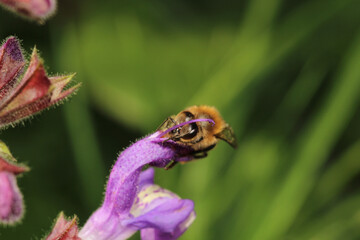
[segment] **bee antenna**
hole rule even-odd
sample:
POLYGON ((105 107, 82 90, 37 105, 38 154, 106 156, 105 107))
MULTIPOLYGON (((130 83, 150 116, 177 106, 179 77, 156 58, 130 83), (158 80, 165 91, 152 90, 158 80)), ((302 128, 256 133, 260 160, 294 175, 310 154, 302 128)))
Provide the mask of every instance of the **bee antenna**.
POLYGON ((212 125, 215 125, 215 122, 211 119, 192 119, 194 120, 187 121, 174 126, 161 133, 158 137, 160 138, 167 134, 169 132, 173 130, 183 126, 189 124, 196 122, 202 122, 206 121, 212 123, 212 125))

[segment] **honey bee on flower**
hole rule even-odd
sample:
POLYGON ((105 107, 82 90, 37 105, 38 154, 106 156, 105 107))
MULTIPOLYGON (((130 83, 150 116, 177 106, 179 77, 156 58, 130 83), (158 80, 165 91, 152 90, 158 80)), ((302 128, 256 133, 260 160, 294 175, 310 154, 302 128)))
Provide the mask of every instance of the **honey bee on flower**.
MULTIPOLYGON (((203 106, 192 106, 187 108, 176 115, 167 118, 157 130, 161 131, 160 137, 166 138, 182 145, 189 147, 194 158, 203 158, 207 156, 207 152, 215 147, 219 140, 220 139, 225 141, 233 147, 236 148, 237 144, 234 132, 230 126, 223 119, 215 107, 201 105, 203 106)), ((177 162, 173 162, 172 164, 166 167, 168 169, 174 166, 177 162)))

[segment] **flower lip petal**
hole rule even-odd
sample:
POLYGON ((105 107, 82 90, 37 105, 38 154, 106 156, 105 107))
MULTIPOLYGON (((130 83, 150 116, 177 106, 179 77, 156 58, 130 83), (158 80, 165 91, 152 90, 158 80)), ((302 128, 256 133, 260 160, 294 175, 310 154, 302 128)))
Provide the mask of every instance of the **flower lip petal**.
POLYGON ((193 201, 186 199, 182 199, 175 194, 152 183, 154 170, 151 168, 140 174, 139 183, 139 191, 133 204, 130 212, 133 217, 122 220, 122 224, 128 227, 133 227, 139 229, 152 228, 159 231, 151 232, 165 236, 172 236, 171 240, 175 235, 180 236, 185 231, 195 218, 194 207, 193 201))
POLYGON ((149 184, 153 184, 154 182, 154 174, 155 172, 153 168, 150 168, 142 172, 141 173, 139 177, 139 189, 140 189, 144 186, 149 184))
POLYGON ((172 233, 190 216, 193 211, 194 205, 193 201, 186 199, 167 199, 158 206, 142 215, 122 221, 122 224, 140 229, 149 228, 154 228, 159 230, 162 232, 172 233))
POLYGON ((179 238, 187 229, 193 222, 195 220, 196 216, 195 212, 192 212, 188 218, 176 228, 174 232, 170 233, 166 232, 162 232, 158 229, 151 228, 147 228, 141 229, 141 239, 144 240, 175 240, 179 238))

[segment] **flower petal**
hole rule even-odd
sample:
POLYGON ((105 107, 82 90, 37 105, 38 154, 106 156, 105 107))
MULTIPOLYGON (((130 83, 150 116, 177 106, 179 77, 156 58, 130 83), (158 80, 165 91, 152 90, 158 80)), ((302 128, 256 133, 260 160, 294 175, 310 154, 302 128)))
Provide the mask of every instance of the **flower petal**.
POLYGON ((135 217, 126 219, 122 223, 129 227, 134 227, 140 229, 144 229, 142 235, 147 236, 147 239, 175 239, 180 236, 195 219, 194 206, 193 202, 190 200, 184 199, 186 200, 181 199, 175 194, 157 185, 152 184, 149 180, 153 173, 152 168, 142 173, 141 175, 142 184, 140 184, 140 190, 135 200, 130 212, 135 217))
POLYGON ((129 227, 124 226, 121 222, 122 218, 103 206, 97 210, 93 213, 79 233, 79 237, 83 240, 119 240, 128 239, 132 235, 138 230, 137 228, 129 227))
POLYGON ((151 205, 147 206, 152 209, 137 217, 125 220, 121 222, 127 226, 131 226, 135 227, 139 229, 148 228, 155 228, 163 232, 171 233, 175 231, 178 226, 185 221, 186 221, 193 211, 194 207, 193 201, 186 199, 168 199, 163 201, 153 209, 151 205))
POLYGON ((146 228, 141 230, 141 239, 144 240, 174 240, 181 236, 187 229, 192 223, 195 220, 196 216, 194 212, 192 212, 188 218, 185 221, 178 225, 174 232, 171 233, 167 232, 163 232, 158 229, 152 228, 146 228))
POLYGON ((9 172, 4 171, 0 171, 0 223, 8 224, 12 224, 21 219, 23 212, 23 198, 19 189, 17 185, 15 175, 9 172))
POLYGON ((175 194, 152 183, 154 174, 154 170, 151 168, 141 173, 139 184, 140 191, 138 193, 130 212, 133 216, 133 218, 125 219, 122 223, 129 227, 134 227, 141 230, 142 234, 142 239, 177 239, 191 224, 195 218, 194 205, 191 200, 181 199, 175 194))
POLYGON ((141 189, 145 186, 149 184, 153 184, 154 182, 154 176, 155 172, 153 168, 148 168, 148 169, 142 172, 141 173, 139 177, 139 189, 141 189))

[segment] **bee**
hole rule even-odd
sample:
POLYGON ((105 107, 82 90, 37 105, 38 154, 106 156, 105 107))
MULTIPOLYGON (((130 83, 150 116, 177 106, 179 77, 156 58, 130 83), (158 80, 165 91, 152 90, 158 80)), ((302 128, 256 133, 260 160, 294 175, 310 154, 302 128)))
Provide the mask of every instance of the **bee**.
MULTIPOLYGON (((207 156, 207 152, 215 147, 219 140, 219 139, 223 140, 229 144, 235 149, 237 146, 236 138, 232 129, 223 119, 217 109, 214 107, 202 105, 203 106, 192 106, 187 108, 176 115, 168 117, 160 126, 157 130, 162 132, 161 137, 177 142, 179 144, 189 147, 194 158, 203 158, 207 156)), ((173 161, 164 169, 171 169, 177 162, 173 161)))

